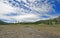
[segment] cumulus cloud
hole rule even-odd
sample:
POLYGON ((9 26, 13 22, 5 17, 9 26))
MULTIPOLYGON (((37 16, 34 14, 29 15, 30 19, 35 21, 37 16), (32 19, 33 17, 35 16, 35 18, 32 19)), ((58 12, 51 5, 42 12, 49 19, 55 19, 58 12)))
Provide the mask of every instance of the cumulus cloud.
POLYGON ((46 19, 55 18, 54 15, 51 15, 49 13, 52 13, 56 11, 54 10, 53 5, 51 4, 46 0, 45 2, 44 0, 42 1, 42 0, 33 0, 33 1, 32 0, 28 0, 30 3, 27 2, 27 0, 16 0, 13 2, 13 0, 12 1, 11 0, 10 1, 8 0, 8 1, 4 1, 4 0, 3 1, 2 0, 0 1, 0 20, 4 21, 4 22, 7 22, 7 23, 18 23, 18 22, 35 22, 40 20, 46 20, 46 19), (18 7, 12 6, 14 4, 14 5, 17 3, 18 7), (9 2, 13 2, 13 3, 9 3, 9 2), (21 5, 20 5, 20 2, 21 2, 21 5), (16 2, 17 1, 17 2, 16 2), (22 1, 22 2, 21 1, 22 1), (44 2, 43 1, 44 1, 44 2), (15 3, 15 4, 14 3, 15 3), (26 4, 25 4, 26 3, 26 4), (21 6, 22 5, 22 6, 21 6))

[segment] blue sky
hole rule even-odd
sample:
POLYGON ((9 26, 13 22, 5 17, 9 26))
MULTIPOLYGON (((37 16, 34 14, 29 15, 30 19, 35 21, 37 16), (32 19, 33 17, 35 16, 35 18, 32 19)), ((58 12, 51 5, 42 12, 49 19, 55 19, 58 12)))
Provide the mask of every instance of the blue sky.
POLYGON ((25 22, 35 22, 41 20, 45 20, 55 18, 59 16, 60 16, 60 0, 7 0, 3 1, 5 0, 0 0, 0 20, 1 20, 8 23, 12 23, 25 22))

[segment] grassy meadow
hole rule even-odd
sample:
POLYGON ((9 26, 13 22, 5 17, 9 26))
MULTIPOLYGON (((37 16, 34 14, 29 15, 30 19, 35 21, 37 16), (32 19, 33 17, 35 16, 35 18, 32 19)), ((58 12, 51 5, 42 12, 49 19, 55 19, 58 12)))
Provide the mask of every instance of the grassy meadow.
MULTIPOLYGON (((32 37, 35 34, 34 38, 36 36, 36 38, 38 37, 37 34, 40 36, 41 35, 43 36, 43 38, 60 38, 60 18, 57 21, 56 19, 53 19, 53 20, 45 20, 45 21, 39 21, 34 23, 4 23, 4 22, 0 22, 0 38, 12 38, 12 36, 11 35, 13 35, 13 37, 15 37, 15 38, 25 38, 26 37, 26 38, 32 37), (20 32, 23 32, 22 34, 19 34, 20 32), (19 37, 19 35, 23 35, 21 37, 19 37), (32 34, 32 36, 30 36, 30 34, 32 34), (18 33, 18 36, 16 34, 18 33), (24 31, 23 29, 25 29, 24 31), (39 33, 41 34, 39 35, 39 33), (40 32, 41 31, 41 33, 40 32), (26 32, 26 34, 25 33, 26 32), (35 32, 37 32, 35 33, 35 32), (9 33, 11 33, 9 34, 9 33), (38 33, 36 34, 36 33, 38 33), (10 34, 12 34, 10 35, 10 34), (7 35, 9 35, 7 36, 7 35), (23 31, 22 30, 23 30, 23 31), (27 31, 26 30, 27 30, 27 31), (30 31, 31 31, 31 32, 30 31), (14 35, 13 35, 14 34, 14 35), (25 34, 25 35, 24 34, 25 34), (27 34, 27 35, 26 34, 27 34), (28 35, 29 34, 29 35, 28 35), (16 36, 15 35, 16 35, 16 36), (17 37, 16 36, 17 36, 17 37)), ((42 37, 39 37, 39 38, 42 38, 42 37)))

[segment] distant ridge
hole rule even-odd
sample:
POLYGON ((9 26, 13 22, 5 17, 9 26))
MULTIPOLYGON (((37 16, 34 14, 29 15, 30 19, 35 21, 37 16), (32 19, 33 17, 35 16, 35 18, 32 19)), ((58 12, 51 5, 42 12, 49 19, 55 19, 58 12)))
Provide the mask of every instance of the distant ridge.
POLYGON ((0 25, 2 25, 9 24, 0 20, 0 25))
MULTIPOLYGON (((60 16, 56 18, 53 19, 49 19, 49 20, 41 20, 36 22, 28 22, 28 23, 23 22, 23 23, 20 23, 20 24, 47 24, 47 25, 55 25, 55 24, 60 24, 60 16)), ((19 24, 19 23, 18 24, 19 24)))
POLYGON ((40 23, 47 24, 60 24, 60 15, 59 17, 53 19, 45 20, 41 20, 34 23, 38 24, 42 24, 40 23))
POLYGON ((60 24, 60 16, 57 18, 46 20, 42 20, 35 22, 29 22, 27 23, 27 22, 15 23, 7 23, 0 20, 0 25, 10 24, 46 24, 50 25, 55 24, 60 24))

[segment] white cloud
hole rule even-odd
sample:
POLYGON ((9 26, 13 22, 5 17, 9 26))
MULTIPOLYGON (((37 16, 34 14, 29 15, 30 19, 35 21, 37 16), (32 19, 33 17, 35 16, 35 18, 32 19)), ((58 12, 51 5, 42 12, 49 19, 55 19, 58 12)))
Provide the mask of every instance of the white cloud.
MULTIPOLYGON (((53 12, 54 12, 54 9, 53 9, 51 4, 46 2, 48 1, 46 0, 43 4, 43 2, 39 4, 36 4, 35 6, 34 1, 36 0, 33 0, 31 4, 28 4, 28 7, 27 5, 23 5, 31 9, 33 11, 29 11, 25 9, 21 8, 17 7, 19 8, 15 7, 12 7, 11 5, 3 3, 4 2, 0 1, 0 19, 3 19, 8 20, 4 22, 13 23, 16 22, 14 23, 21 22, 34 22, 40 20, 44 20, 52 18, 54 18, 54 14, 53 16, 48 14, 48 13, 53 12), (10 14, 11 13, 18 13, 20 15, 14 16, 8 16, 5 14, 10 14), (41 16, 49 16, 49 18, 44 18, 41 16), (37 5, 38 5, 38 6, 37 7, 37 5), (39 5, 40 5, 40 6, 39 7, 39 5)), ((26 3, 27 3, 26 0, 21 0, 24 1, 26 3)), ((16 0, 18 1, 20 0, 16 0)), ((31 0, 30 1, 31 3, 31 0)))
POLYGON ((15 11, 14 8, 9 5, 2 2, 0 2, 0 14, 5 14, 9 12, 14 12, 15 11))

